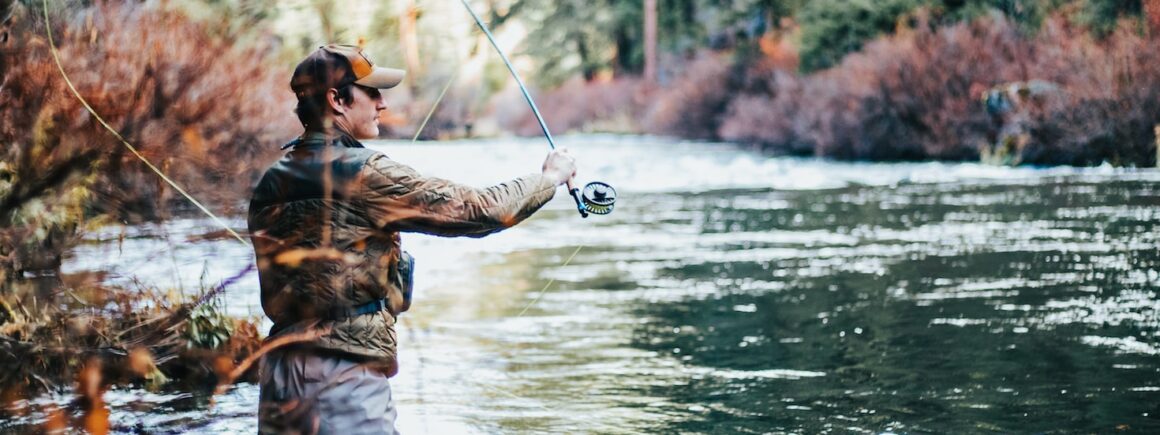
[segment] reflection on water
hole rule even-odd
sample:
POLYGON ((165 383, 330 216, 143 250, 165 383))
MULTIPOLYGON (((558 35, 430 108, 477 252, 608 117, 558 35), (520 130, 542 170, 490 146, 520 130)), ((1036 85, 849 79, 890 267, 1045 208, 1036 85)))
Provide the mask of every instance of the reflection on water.
MULTIPOLYGON (((400 324, 401 372, 393 381, 404 433, 590 432, 607 433, 741 432, 1069 432, 1160 431, 1160 223, 1160 173, 1150 170, 996 168, 964 164, 846 164, 794 159, 770 159, 720 146, 612 137, 578 137, 567 139, 583 165, 581 178, 608 181, 621 192, 615 214, 580 220, 564 194, 527 224, 481 241, 408 235, 404 243, 418 260, 416 305, 400 324), (551 279, 555 283, 523 317, 516 317, 551 279), (560 265, 581 245, 573 262, 560 265)), ((172 284, 175 269, 186 286, 223 279, 253 260, 247 249, 229 240, 187 242, 185 236, 209 229, 204 221, 178 221, 117 242, 92 243, 81 248, 68 270, 113 269, 112 278, 172 284)), ((116 428, 205 432, 254 431, 256 387, 242 384, 210 406, 205 398, 126 391, 110 393, 116 428)), ((450 143, 424 147, 383 143, 383 151, 428 173, 482 185, 538 167, 544 151, 540 141, 450 143)), ((252 276, 229 290, 226 301, 235 314, 257 313, 257 283, 252 276)), ((7 427, 24 427, 40 415, 34 412, 7 427)))

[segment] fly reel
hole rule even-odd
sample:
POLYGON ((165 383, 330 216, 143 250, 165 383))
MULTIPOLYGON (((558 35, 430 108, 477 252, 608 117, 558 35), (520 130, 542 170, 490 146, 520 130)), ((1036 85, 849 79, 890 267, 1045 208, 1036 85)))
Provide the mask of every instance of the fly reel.
POLYGON ((612 212, 616 199, 616 192, 614 188, 608 184, 601 182, 590 182, 582 189, 573 189, 570 191, 577 205, 578 210, 582 217, 586 218, 589 214, 606 215, 612 212))

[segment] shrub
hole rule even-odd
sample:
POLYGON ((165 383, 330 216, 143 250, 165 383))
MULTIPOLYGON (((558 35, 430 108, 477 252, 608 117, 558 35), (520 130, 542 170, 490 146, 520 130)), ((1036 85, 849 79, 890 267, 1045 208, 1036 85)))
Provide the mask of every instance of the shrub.
MULTIPOLYGON (((255 319, 234 319, 224 316, 221 305, 198 298, 181 297, 155 288, 123 288, 94 286, 89 283, 69 282, 71 298, 55 303, 35 303, 34 286, 23 286, 0 296, 0 351, 24 357, 0 363, 0 391, 23 388, 63 390, 87 363, 95 360, 104 362, 95 382, 102 385, 144 383, 155 386, 172 380, 195 390, 210 391, 224 381, 229 370, 258 350, 261 344, 255 319), (216 365, 228 365, 224 371, 216 365)), ((247 372, 245 379, 252 380, 256 373, 247 372)))
MULTIPOLYGON (((534 96, 536 104, 553 134, 571 131, 596 132, 631 132, 640 130, 638 114, 643 111, 645 95, 637 79, 621 79, 586 81, 576 78, 549 92, 534 96)), ((511 89, 496 102, 495 116, 501 127, 520 135, 529 136, 542 135, 542 130, 523 97, 517 89, 511 89)))
POLYGON ((798 115, 797 108, 787 104, 775 104, 775 101, 802 101, 804 91, 802 80, 790 70, 774 69, 765 73, 769 92, 744 94, 738 96, 731 101, 718 132, 721 138, 735 142, 766 145, 766 149, 776 153, 800 155, 813 153, 816 143, 808 137, 809 128, 805 123, 805 118, 798 115))
POLYGON ((1128 23, 1101 40, 1062 16, 1049 17, 1039 33, 1030 37, 1000 15, 939 28, 921 23, 909 30, 869 42, 862 51, 849 55, 836 67, 806 76, 792 76, 788 70, 751 74, 766 81, 771 91, 750 92, 734 98, 717 134, 727 140, 756 143, 780 152, 800 153, 812 145, 814 154, 849 159, 977 159, 981 154, 1006 156, 1009 163, 1092 165, 1106 161, 1118 164, 1152 165, 1155 160, 1154 128, 1160 120, 1160 72, 1151 41, 1128 23), (1006 114, 988 113, 980 99, 984 91, 992 87, 1026 89, 1024 83, 1045 83, 1060 90, 1049 98, 1023 98, 1006 114))
MULTIPOLYGON (((289 70, 268 65, 273 50, 261 42, 238 47, 230 40, 216 36, 178 11, 120 2, 103 2, 55 18, 53 31, 64 68, 81 94, 108 123, 145 155, 191 191, 202 194, 219 193, 209 200, 224 207, 244 198, 256 173, 277 153, 277 142, 296 134, 290 93, 284 84, 289 70)), ((155 217, 170 194, 157 183, 157 176, 146 169, 86 112, 66 88, 51 56, 43 25, 24 8, 12 25, 10 48, 3 53, 9 68, 4 77, 3 112, 0 129, 4 141, 12 144, 4 160, 19 163, 37 155, 35 169, 18 163, 14 171, 19 179, 32 169, 40 172, 89 149, 99 154, 93 163, 100 179, 93 187, 102 200, 97 209, 122 216, 155 217)))
POLYGON ((1153 48, 1156 40, 1142 36, 1135 28, 1122 26, 1101 42, 1073 35, 1071 29, 1056 25, 1040 42, 1058 41, 1059 49, 1050 51, 1038 60, 1036 69, 1058 71, 1067 97, 1032 112, 1029 141, 1023 156, 1024 161, 1047 164, 1093 165, 1107 162, 1118 165, 1156 166, 1156 128, 1160 123, 1160 57, 1153 48))
MULTIPOLYGON (((229 211, 241 205, 259 171, 278 154, 278 143, 298 133, 292 112, 292 96, 285 84, 289 71, 272 65, 273 53, 266 37, 241 45, 214 33, 177 10, 131 2, 97 2, 89 7, 53 12, 52 31, 65 70, 81 95, 119 133, 184 188, 218 211, 229 211)), ((69 91, 54 62, 39 10, 8 2, 9 18, 3 25, 0 50, 0 160, 4 179, 14 188, 0 193, 0 270, 15 270, 14 242, 30 234, 68 231, 88 218, 105 215, 117 220, 134 221, 157 218, 182 201, 93 118, 69 91), (63 226, 35 216, 39 213, 56 213, 66 209, 73 218, 63 226), (81 187, 87 195, 61 195, 81 187)))
POLYGON ((667 134, 696 139, 713 139, 726 113, 729 102, 736 86, 734 79, 734 69, 726 54, 714 53, 702 53, 687 63, 683 74, 659 92, 645 116, 645 127, 648 132, 667 134))
POLYGON ((1028 48, 1022 41, 1021 34, 1003 18, 947 27, 936 31, 922 24, 914 30, 873 41, 861 52, 850 55, 838 67, 807 77, 804 100, 777 102, 796 106, 815 128, 805 135, 815 138, 816 154, 853 159, 955 159, 974 158, 980 145, 986 142, 989 120, 972 91, 997 83, 1019 79, 1019 61, 1028 48))

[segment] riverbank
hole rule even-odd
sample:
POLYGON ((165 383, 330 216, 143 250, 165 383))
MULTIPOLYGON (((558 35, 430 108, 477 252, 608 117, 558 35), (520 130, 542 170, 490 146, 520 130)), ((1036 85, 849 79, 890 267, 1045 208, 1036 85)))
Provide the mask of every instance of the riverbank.
MULTIPOLYGON (((161 393, 188 392, 206 396, 227 388, 235 382, 255 382, 257 367, 239 368, 263 343, 255 319, 227 317, 210 294, 195 299, 142 287, 130 289, 111 287, 97 283, 81 284, 60 282, 49 287, 55 293, 39 299, 20 291, 27 286, 18 285, 4 295, 16 303, 4 302, 0 318, 0 408, 0 420, 11 422, 30 421, 37 431, 67 431, 82 428, 90 434, 108 434, 111 424, 110 391, 132 388, 161 393), (57 397, 45 404, 42 398, 57 397)), ((44 285, 45 277, 25 284, 44 285)), ((71 280, 84 276, 63 276, 71 280)))
MULTIPOLYGON (((83 272, 72 274, 56 274, 18 281, 11 286, 0 303, 0 353, 8 355, 0 365, 0 394, 7 403, 24 396, 73 391, 91 401, 103 391, 115 386, 134 385, 151 388, 175 388, 194 391, 211 391, 222 383, 232 383, 231 372, 261 346, 261 339, 256 318, 227 315, 218 296, 227 284, 193 294, 183 293, 177 288, 163 290, 138 283, 126 287, 110 283, 106 274, 83 272)), ((239 380, 252 380, 253 371, 247 371, 239 380)))
MULTIPOLYGON (((1154 39, 1127 25, 1100 39, 1058 15, 1051 17, 1032 35, 999 15, 938 28, 920 14, 914 23, 869 43, 825 71, 798 73, 796 48, 782 36, 768 34, 752 45, 719 52, 705 51, 683 61, 681 69, 656 86, 636 79, 573 81, 538 98, 553 130, 645 132, 684 138, 716 140, 754 146, 775 154, 808 155, 846 160, 920 160, 983 161, 1001 165, 1048 165, 1153 167, 1158 164, 1157 130, 1160 126, 1160 54, 1154 48, 1154 39)), ((529 114, 511 119, 504 127, 534 137, 539 128, 529 114)), ((497 113, 528 113, 514 98, 497 113)))
MULTIPOLYGON (((1127 21, 1100 37, 1061 14, 1052 15, 1033 33, 999 13, 951 25, 936 24, 929 12, 919 11, 891 34, 872 40, 828 69, 804 73, 799 70, 798 48, 793 42, 795 27, 768 33, 754 41, 724 50, 702 50, 686 57, 657 84, 633 78, 573 80, 538 97, 540 108, 553 130, 660 134, 689 139, 729 141, 779 155, 803 155, 862 161, 975 161, 1003 165, 1048 165, 1154 167, 1158 162, 1157 130, 1160 126, 1160 55, 1146 29, 1127 21)), ((509 95, 495 112, 505 114, 501 128, 531 136, 539 134, 539 127, 521 100, 509 95)))

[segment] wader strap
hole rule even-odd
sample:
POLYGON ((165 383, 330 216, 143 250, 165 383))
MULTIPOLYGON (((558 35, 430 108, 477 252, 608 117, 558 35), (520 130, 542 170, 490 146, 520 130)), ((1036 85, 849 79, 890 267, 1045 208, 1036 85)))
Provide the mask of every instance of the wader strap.
POLYGON ((329 320, 340 320, 383 311, 388 311, 388 303, 386 299, 378 299, 367 303, 352 307, 348 307, 332 308, 329 312, 329 320))
MULTIPOLYGON (((367 303, 351 307, 333 308, 328 312, 326 317, 320 320, 328 320, 337 321, 382 311, 386 311, 390 313, 388 302, 386 299, 378 299, 367 303)), ((272 336, 296 322, 291 322, 284 324, 275 323, 268 334, 272 336)), ((396 314, 391 313, 393 317, 396 314)))

